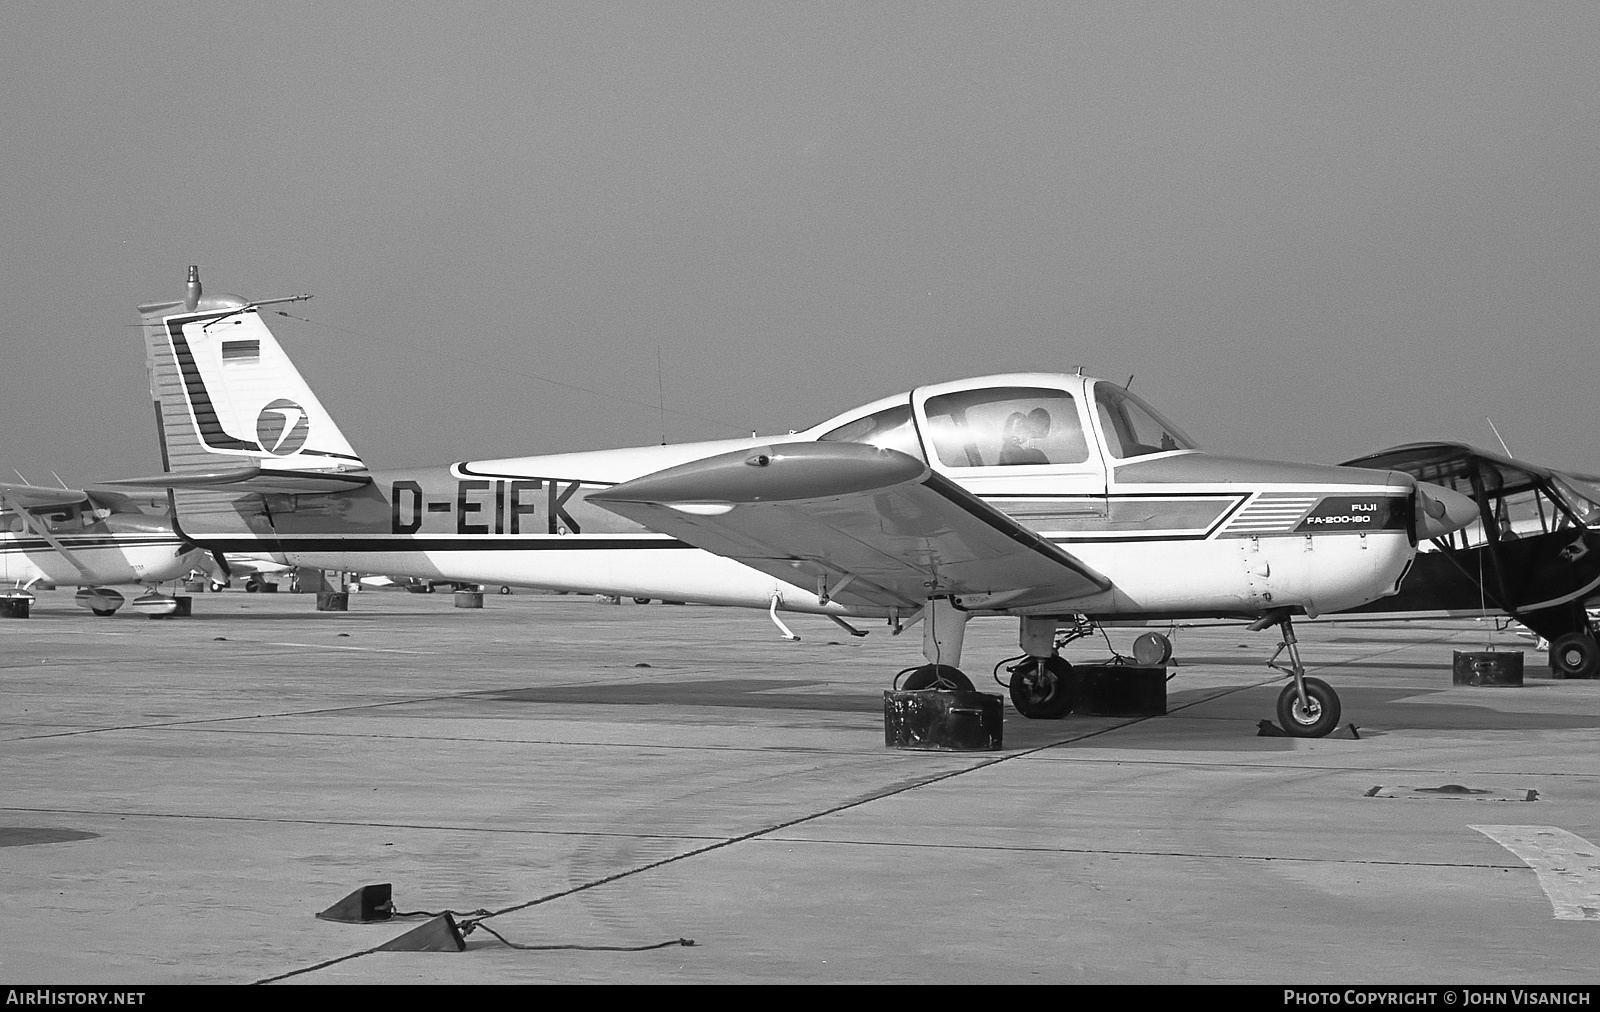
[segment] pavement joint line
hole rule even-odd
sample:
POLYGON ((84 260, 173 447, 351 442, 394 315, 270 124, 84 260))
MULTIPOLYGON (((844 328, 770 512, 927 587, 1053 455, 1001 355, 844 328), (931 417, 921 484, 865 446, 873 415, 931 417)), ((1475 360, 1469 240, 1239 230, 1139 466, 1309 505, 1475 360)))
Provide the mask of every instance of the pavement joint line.
POLYGON ((281 646, 298 647, 316 650, 342 650, 381 653, 393 653, 430 656, 439 655, 441 651, 429 651, 394 648, 377 648, 348 645, 326 644, 313 644, 283 641, 258 641, 258 645, 265 646, 281 646))
POLYGON ((182 728, 192 725, 336 713, 365 709, 373 709, 427 702, 458 700, 505 690, 495 688, 393 700, 300 710, 187 719, 183 720, 106 726, 35 735, 21 735, 7 741, 30 741, 119 731, 182 728))
MULTIPOLYGON (((151 725, 148 729, 217 734, 346 738, 369 740, 465 742, 584 748, 602 748, 720 753, 790 754, 809 755, 824 751, 813 747, 790 747, 681 744, 590 740, 528 739, 414 734, 410 735, 237 728, 219 728, 189 725, 166 727, 151 725)), ((1367 775, 1401 774, 1471 777, 1600 778, 1600 772, 1558 771, 1521 772, 1490 770, 1464 770, 1458 767, 1349 766, 1302 762, 1172 760, 1106 756, 1082 753, 1065 756, 1062 761, 1095 765, 1238 769, 1322 771, 1367 775)), ((826 749, 826 755, 861 756, 884 756, 883 748, 862 748, 847 751, 826 749)), ((1087 737, 1111 728, 1083 734, 1087 737)))
MULTIPOLYGON (((1053 846, 997 845, 803 837, 771 835, 770 830, 761 842, 788 844, 944 850, 979 852, 1047 853, 1146 857, 1169 857, 1217 860, 1274 861, 1327 864, 1528 870, 1522 862, 1500 864, 1479 862, 1413 861, 1272 855, 1240 855, 1202 852, 1053 846)), ((549 830, 337 820, 300 819, 69 809, 4 807, 0 812, 58 815, 257 823, 271 825, 301 825, 414 830, 435 832, 673 841, 710 841, 720 845, 729 838, 712 834, 619 832, 600 830, 549 830)), ((514 907, 495 912, 494 916, 522 908, 514 907)))
POLYGON ((768 838, 768 842, 791 844, 811 844, 879 848, 898 848, 948 850, 971 852, 1012 852, 1147 857, 1165 857, 1233 861, 1272 862, 1276 861, 1333 865, 1350 865, 1527 870, 1522 863, 1494 863, 1459 861, 1415 861, 1304 856, 1229 854, 1199 852, 1106 848, 1011 845, 972 845, 956 843, 933 843, 913 841, 890 841, 776 836, 768 838))
POLYGON ((599 830, 548 830, 514 827, 439 825, 354 820, 210 815, 206 814, 48 808, 0 807, 0 812, 34 815, 74 815, 107 818, 134 818, 158 820, 184 820, 208 822, 229 822, 274 825, 297 825, 448 832, 560 837, 592 837, 655 840, 721 841, 725 836, 707 833, 648 833, 599 830))

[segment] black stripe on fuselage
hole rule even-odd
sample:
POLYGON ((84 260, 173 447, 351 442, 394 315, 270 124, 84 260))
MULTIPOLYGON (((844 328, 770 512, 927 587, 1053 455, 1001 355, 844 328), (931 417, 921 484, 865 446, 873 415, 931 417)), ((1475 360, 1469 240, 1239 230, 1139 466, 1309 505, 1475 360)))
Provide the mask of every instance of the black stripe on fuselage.
POLYGON ((194 539, 195 543, 209 550, 240 553, 331 554, 479 551, 552 551, 685 549, 695 547, 683 541, 666 537, 630 539, 588 537, 580 535, 531 537, 468 536, 457 538, 420 537, 396 535, 331 536, 320 538, 289 535, 281 538, 259 539, 228 537, 194 539))
MULTIPOLYGON (((125 537, 67 538, 57 538, 67 550, 89 550, 122 549, 171 546, 180 547, 187 543, 180 538, 158 536, 147 540, 130 539, 125 537)), ((56 548, 42 539, 34 538, 23 540, 0 540, 0 552, 57 552, 56 548)))

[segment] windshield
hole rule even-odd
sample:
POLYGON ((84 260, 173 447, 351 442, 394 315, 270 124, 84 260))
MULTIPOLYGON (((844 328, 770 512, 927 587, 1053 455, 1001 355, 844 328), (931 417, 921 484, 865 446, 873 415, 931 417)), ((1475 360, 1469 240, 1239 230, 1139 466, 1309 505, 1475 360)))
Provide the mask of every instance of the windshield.
POLYGON ((1100 380, 1094 387, 1098 416, 1110 455, 1115 458, 1124 459, 1178 449, 1198 449, 1194 441, 1143 402, 1124 389, 1100 380))

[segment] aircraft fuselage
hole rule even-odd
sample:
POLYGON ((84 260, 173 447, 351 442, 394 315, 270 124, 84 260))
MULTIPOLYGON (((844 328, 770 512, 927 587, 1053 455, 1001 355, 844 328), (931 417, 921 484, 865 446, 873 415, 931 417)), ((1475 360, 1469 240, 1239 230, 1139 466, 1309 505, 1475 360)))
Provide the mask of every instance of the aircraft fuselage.
MULTIPOLYGON (((559 590, 766 607, 776 593, 784 610, 886 616, 890 610, 825 601, 803 581, 791 584, 646 528, 586 499, 592 492, 709 455, 775 444, 771 438, 467 462, 437 468, 373 473, 370 486, 336 494, 233 497, 191 493, 182 514, 183 532, 209 549, 259 555, 294 565, 474 583, 534 586, 559 590)), ((1075 612, 1101 618, 1245 615, 1285 606, 1314 614, 1353 607, 1392 592, 1413 556, 1410 478, 1378 471, 1232 459, 1190 451, 1116 466, 1102 491, 1046 474, 950 478, 1110 579, 1110 590, 1061 605, 985 608, 981 598, 969 602, 970 610, 1036 614, 1075 612)))

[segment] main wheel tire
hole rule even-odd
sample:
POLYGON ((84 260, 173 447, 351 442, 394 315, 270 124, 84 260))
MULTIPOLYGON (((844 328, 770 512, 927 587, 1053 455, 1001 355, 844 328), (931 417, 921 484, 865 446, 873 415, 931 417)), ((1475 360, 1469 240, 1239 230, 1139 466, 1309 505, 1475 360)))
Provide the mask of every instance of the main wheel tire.
POLYGON ((1341 714, 1341 706, 1338 696, 1325 681, 1306 676, 1303 680, 1310 706, 1303 705, 1293 682, 1287 685, 1278 697, 1276 711, 1280 726, 1293 737, 1324 737, 1337 727, 1341 714))
POLYGON ((91 610, 94 615, 101 617, 113 616, 115 609, 106 609, 92 608, 91 610))
POLYGON ((1076 701, 1076 685, 1070 663, 1057 655, 1046 659, 1029 657, 1012 669, 1009 692, 1013 705, 1022 716, 1032 719, 1057 719, 1069 712, 1076 701))
POLYGON ((940 689, 954 691, 975 691, 974 685, 966 675, 955 667, 948 665, 925 664, 908 673, 899 687, 901 691, 914 691, 930 689, 940 689))
POLYGON ((1172 657, 1172 644, 1168 637, 1160 633, 1148 632, 1136 638, 1132 646, 1134 661, 1143 666, 1158 666, 1166 664, 1172 657))
POLYGON ((1593 678, 1600 669, 1600 645, 1589 635, 1578 631, 1557 637, 1550 645, 1549 654, 1551 668, 1557 677, 1577 679, 1593 678))
POLYGON ((634 603, 641 605, 646 605, 650 603, 651 599, 647 597, 633 597, 634 603))

